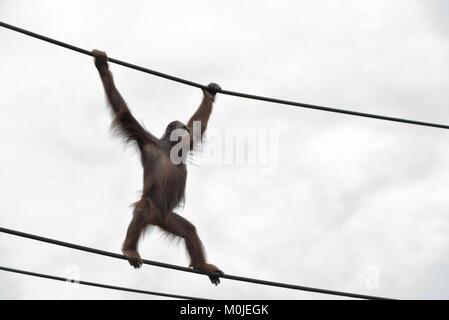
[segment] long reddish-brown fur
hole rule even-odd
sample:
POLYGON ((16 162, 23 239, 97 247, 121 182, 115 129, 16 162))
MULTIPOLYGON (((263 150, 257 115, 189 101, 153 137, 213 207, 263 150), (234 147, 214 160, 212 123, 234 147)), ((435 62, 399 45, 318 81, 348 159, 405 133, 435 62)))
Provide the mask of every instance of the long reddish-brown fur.
POLYGON ((169 140, 173 130, 184 130, 189 136, 189 146, 193 148, 199 144, 202 136, 206 129, 211 112, 216 92, 221 89, 218 85, 211 83, 207 90, 203 90, 203 100, 186 125, 176 120, 169 124, 162 138, 157 138, 140 125, 131 113, 126 103, 117 89, 108 65, 106 53, 94 49, 93 53, 95 63, 101 78, 111 111, 114 117, 113 126, 127 141, 135 142, 140 150, 143 173, 143 190, 141 198, 134 205, 133 216, 128 228, 122 250, 131 265, 138 269, 142 264, 142 260, 138 252, 138 243, 144 230, 151 225, 157 226, 169 234, 184 239, 190 258, 190 266, 208 273, 212 283, 218 284, 222 271, 212 264, 206 262, 205 250, 194 225, 174 211, 184 198, 187 174, 185 162, 175 164, 170 158, 170 149, 178 142, 169 140), (199 121, 201 130, 200 135, 193 135, 195 121, 199 121))

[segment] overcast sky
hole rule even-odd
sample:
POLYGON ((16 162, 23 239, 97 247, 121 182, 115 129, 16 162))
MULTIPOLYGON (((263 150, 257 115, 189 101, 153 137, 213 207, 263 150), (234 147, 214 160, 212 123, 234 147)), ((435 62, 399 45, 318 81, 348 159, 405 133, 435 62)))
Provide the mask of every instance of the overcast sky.
MULTIPOLYGON (((202 155, 211 156, 225 130, 258 130, 275 136, 270 155, 253 164, 222 164, 198 160, 189 169, 185 208, 179 212, 196 225, 211 261, 227 273, 323 288, 399 298, 449 298, 449 131, 346 116, 219 95, 210 123, 210 136, 202 155), (263 172, 261 162, 273 165, 273 172, 263 172)), ((0 20, 91 50, 104 49, 110 56, 202 83, 216 82, 228 89, 310 103, 449 124, 449 6, 446 1, 385 0, 381 1, 138 1, 124 4, 120 1, 36 1, 0 0, 0 20)), ((0 28, 0 226, 112 251, 119 252, 131 214, 130 204, 138 199, 141 188, 141 170, 137 153, 131 148, 125 148, 109 131, 110 117, 98 75, 91 58, 0 28)), ((79 276, 84 280, 201 297, 228 299, 321 299, 327 296, 223 280, 221 285, 214 288, 206 277, 147 266, 135 271, 126 262, 0 234, 0 265, 66 277, 79 276)), ((111 66, 118 86, 136 117, 159 137, 170 120, 186 121, 198 105, 202 95, 200 90, 115 65, 111 66)), ((86 287, 76 288, 57 282, 0 272, 0 299, 140 299, 148 296, 86 287)), ((148 233, 140 248, 144 258, 188 266, 183 246, 171 244, 155 230, 148 233)))

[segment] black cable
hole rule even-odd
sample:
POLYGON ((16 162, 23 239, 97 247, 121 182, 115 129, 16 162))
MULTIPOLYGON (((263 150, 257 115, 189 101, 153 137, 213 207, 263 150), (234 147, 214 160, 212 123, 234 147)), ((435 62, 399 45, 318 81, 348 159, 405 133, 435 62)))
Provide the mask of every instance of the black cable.
MULTIPOLYGON (((440 124, 400 118, 367 113, 335 108, 321 106, 303 103, 285 100, 267 97, 249 94, 226 90, 221 90, 217 93, 250 99, 263 101, 311 109, 343 114, 362 117, 395 122, 417 125, 445 129, 449 129, 449 125, 440 124)), ((195 82, 170 75, 112 58, 107 58, 110 62, 143 72, 174 81, 198 88, 205 89, 206 86, 195 82)), ((11 25, 0 21, 0 26, 59 46, 87 55, 92 56, 92 52, 42 35, 11 25)))
MULTIPOLYGON (((93 56, 91 51, 86 50, 51 38, 8 24, 0 21, 0 26, 35 38, 63 47, 67 49, 75 51, 86 55, 93 56)), ((108 57, 109 62, 124 66, 133 69, 160 77, 164 78, 198 88, 205 89, 206 86, 187 80, 173 76, 149 69, 136 65, 132 64, 116 59, 108 57)))
POLYGON ((194 300, 205 300, 205 299, 180 295, 164 293, 159 292, 142 290, 130 288, 115 286, 104 284, 79 280, 75 279, 69 279, 61 277, 22 270, 0 266, 0 270, 21 274, 37 277, 60 281, 76 283, 83 285, 89 286, 109 289, 136 293, 152 295, 172 298, 194 300))
MULTIPOLYGON (((362 299, 385 300, 393 300, 390 298, 380 297, 332 290, 309 287, 284 283, 245 277, 226 274, 219 277, 227 279, 251 283, 297 290, 348 297, 362 299)), ((110 252, 88 247, 52 239, 1 227, 0 228, 0 232, 35 240, 69 248, 115 258, 119 259, 126 260, 126 257, 120 254, 110 252)), ((207 275, 207 273, 197 270, 181 266, 143 259, 144 264, 186 272, 207 275)))

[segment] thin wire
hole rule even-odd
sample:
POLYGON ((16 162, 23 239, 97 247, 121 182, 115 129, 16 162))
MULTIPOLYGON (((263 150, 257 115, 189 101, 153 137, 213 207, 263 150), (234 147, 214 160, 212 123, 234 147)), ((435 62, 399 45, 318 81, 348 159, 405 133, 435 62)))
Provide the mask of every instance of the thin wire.
MULTIPOLYGON (((423 126, 445 129, 449 129, 449 125, 434 123, 420 121, 402 118, 386 116, 349 110, 327 107, 285 100, 267 97, 227 90, 220 90, 218 93, 250 99, 275 103, 310 109, 349 115, 375 119, 423 126)), ((153 70, 112 58, 108 58, 109 61, 116 64, 160 77, 187 85, 203 89, 207 88, 207 86, 188 80, 177 77, 153 70)), ((0 26, 56 45, 87 55, 92 56, 92 52, 39 34, 11 25, 0 21, 0 26)))
POLYGON ((28 271, 11 268, 0 266, 0 270, 10 272, 31 276, 43 278, 60 281, 75 283, 88 286, 103 288, 121 291, 152 295, 172 298, 194 300, 206 300, 202 298, 192 297, 181 295, 172 294, 136 289, 124 287, 115 286, 104 284, 73 279, 69 279, 61 277, 45 274, 28 271))
MULTIPOLYGON (((0 26, 35 38, 63 47, 67 49, 75 51, 86 55, 93 56, 92 52, 57 40, 23 29, 0 21, 0 26)), ((198 88, 205 89, 206 86, 187 80, 173 76, 149 69, 136 65, 129 63, 116 59, 108 57, 108 61, 126 67, 157 76, 198 88)))
MULTIPOLYGON (((355 298, 361 299, 384 300, 393 300, 389 298, 345 292, 297 285, 251 278, 226 274, 219 277, 226 279, 264 285, 291 289, 317 293, 334 295, 355 298)), ((69 248, 119 259, 126 260, 126 257, 120 254, 110 252, 88 247, 53 239, 39 236, 1 227, 0 228, 0 232, 35 240, 69 248)), ((143 259, 143 263, 149 265, 186 272, 207 275, 209 274, 198 270, 180 266, 161 262, 143 259)))

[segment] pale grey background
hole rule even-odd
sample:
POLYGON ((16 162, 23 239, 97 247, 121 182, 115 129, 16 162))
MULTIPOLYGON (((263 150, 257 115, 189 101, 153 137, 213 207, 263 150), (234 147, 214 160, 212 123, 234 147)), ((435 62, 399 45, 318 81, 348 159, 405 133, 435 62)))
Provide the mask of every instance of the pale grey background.
MULTIPOLYGON (((212 261, 228 273, 340 290, 402 298, 449 298, 449 197, 449 131, 344 116, 219 95, 210 125, 216 130, 254 128, 277 130, 280 138, 278 172, 264 177, 255 166, 198 165, 190 167, 186 207, 181 213, 196 224, 212 261), (380 289, 366 288, 367 267, 373 265, 380 269, 380 289)), ((449 124, 448 96, 449 72, 448 5, 446 1, 329 1, 135 1, 34 1, 0 0, 0 20, 89 49, 105 49, 111 56, 203 83, 217 81, 223 88, 318 104, 449 124)), ((130 148, 123 148, 108 132, 110 119, 98 77, 91 58, 0 28, 0 178, 0 214, 2 226, 118 252, 130 217, 130 204, 137 199, 141 184, 141 171, 136 153, 130 148)), ((82 279, 152 290, 223 299, 324 298, 328 296, 227 281, 215 288, 203 277, 147 266, 136 272, 125 262, 0 234, 0 265, 64 276, 80 271, 82 279)), ((137 117, 158 136, 171 119, 186 120, 200 102, 200 90, 113 65, 117 83, 137 117)), ((5 299, 87 299, 148 298, 140 295, 90 288, 68 289, 66 284, 0 272, 0 298, 5 299)), ((140 250, 146 258, 184 265, 188 264, 182 247, 163 242, 155 231, 147 236, 140 250)))

